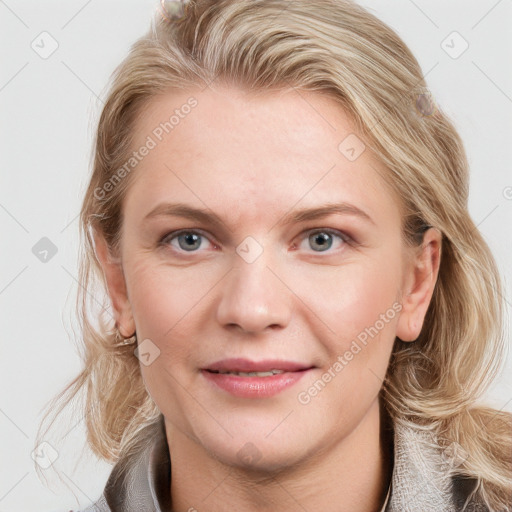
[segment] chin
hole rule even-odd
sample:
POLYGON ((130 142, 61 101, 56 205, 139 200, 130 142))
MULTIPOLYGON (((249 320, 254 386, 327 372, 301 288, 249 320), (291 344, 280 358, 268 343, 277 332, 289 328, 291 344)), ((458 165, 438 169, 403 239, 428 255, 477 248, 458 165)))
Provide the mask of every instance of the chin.
POLYGON ((202 442, 205 449, 216 459, 223 464, 256 473, 274 473, 292 466, 306 456, 306 439, 296 438, 287 434, 286 439, 278 435, 265 438, 270 430, 267 430, 264 434, 260 432, 256 435, 245 435, 239 432, 232 438, 214 439, 210 438, 202 442))

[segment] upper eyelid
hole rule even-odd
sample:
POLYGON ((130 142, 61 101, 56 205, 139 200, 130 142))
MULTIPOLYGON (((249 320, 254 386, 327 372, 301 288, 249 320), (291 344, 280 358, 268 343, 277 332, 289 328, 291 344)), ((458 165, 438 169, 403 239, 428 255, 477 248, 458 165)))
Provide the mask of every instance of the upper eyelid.
MULTIPOLYGON (((214 236, 212 240, 210 235, 206 232, 199 228, 192 228, 186 229, 187 228, 169 232, 164 235, 159 241, 163 244, 165 239, 172 240, 182 234, 189 233, 196 233, 208 239, 210 243, 217 245, 221 245, 216 242, 214 236)), ((352 237, 343 231, 332 228, 310 228, 302 231, 296 236, 302 236, 303 239, 309 234, 324 232, 335 235, 339 237, 346 243, 353 241, 352 237)), ((195 251, 189 251, 192 252, 197 252, 195 251)))
MULTIPOLYGON (((333 235, 337 236, 345 243, 343 244, 351 245, 355 244, 355 240, 348 234, 342 231, 331 228, 311 228, 313 229, 308 229, 301 232, 302 238, 305 238, 309 233, 309 235, 317 233, 322 233, 324 232, 333 235)), ((322 254, 322 251, 314 251, 318 254, 322 254)))
POLYGON ((169 232, 163 235, 159 240, 159 244, 167 245, 168 243, 170 246, 170 241, 174 239, 183 234, 191 233, 195 233, 207 238, 209 242, 215 245, 219 245, 215 241, 211 239, 212 237, 202 230, 197 228, 191 229, 181 229, 174 231, 169 232))
POLYGON ((339 230, 332 228, 313 228, 302 231, 301 234, 305 234, 309 233, 310 234, 326 232, 326 233, 333 234, 339 236, 343 238, 351 239, 350 235, 347 234, 340 230, 339 230))

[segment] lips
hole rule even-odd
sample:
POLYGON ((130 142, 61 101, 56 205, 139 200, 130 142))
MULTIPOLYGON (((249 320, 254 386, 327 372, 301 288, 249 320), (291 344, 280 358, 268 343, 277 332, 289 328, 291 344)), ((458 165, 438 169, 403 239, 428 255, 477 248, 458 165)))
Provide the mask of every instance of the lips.
POLYGON ((213 363, 206 368, 201 368, 201 373, 206 380, 216 390, 221 390, 239 398, 268 398, 274 396, 291 387, 298 382, 315 367, 291 361, 277 360, 270 360, 254 361, 238 358, 236 359, 227 359, 213 363))
POLYGON ((275 374, 290 372, 297 372, 310 369, 312 366, 291 361, 279 360, 271 360, 253 361, 241 358, 231 358, 218 361, 203 369, 212 373, 267 373, 271 372, 275 374))

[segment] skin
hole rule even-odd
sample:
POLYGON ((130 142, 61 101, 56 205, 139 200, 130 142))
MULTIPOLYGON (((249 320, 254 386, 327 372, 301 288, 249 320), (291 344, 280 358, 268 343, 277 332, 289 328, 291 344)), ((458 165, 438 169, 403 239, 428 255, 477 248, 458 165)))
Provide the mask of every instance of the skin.
POLYGON ((426 231, 422 247, 407 247, 402 240, 400 201, 379 175, 386 171, 368 149, 351 162, 337 148, 347 135, 356 132, 350 118, 333 99, 314 92, 281 91, 256 94, 225 86, 162 95, 150 101, 136 125, 134 148, 140 147, 155 128, 193 95, 199 103, 138 165, 123 205, 124 218, 120 259, 111 258, 101 236, 96 236, 97 254, 105 273, 117 323, 126 338, 136 330, 138 341, 149 339, 161 352, 149 366, 140 364, 145 386, 164 416, 172 466, 172 497, 175 511, 224 511, 226 502, 232 510, 257 511, 313 510, 363 512, 380 511, 392 471, 389 449, 382 437, 379 396, 395 337, 413 342, 419 335, 438 274, 442 235, 435 229, 426 231), (317 367, 291 387, 270 398, 238 398, 210 384, 199 369, 227 357, 242 357, 256 361, 271 358, 305 363, 317 367), (360 334, 396 304, 401 309, 308 404, 299 403, 298 394, 313 386, 360 334), (179 202, 216 213, 224 222, 219 226, 172 216, 142 220, 160 202, 179 202), (345 201, 367 212, 372 222, 351 214, 331 214, 318 219, 282 224, 282 218, 292 210, 345 201), (163 245, 158 245, 163 236, 182 229, 201 231, 201 246, 187 252, 171 234, 163 245), (264 251, 253 263, 247 263, 235 250, 248 235, 254 238, 264 251), (323 250, 308 236, 316 229, 331 229, 351 237, 345 241, 334 233, 331 247, 323 250), (253 457, 239 457, 246 443, 252 443, 253 457))

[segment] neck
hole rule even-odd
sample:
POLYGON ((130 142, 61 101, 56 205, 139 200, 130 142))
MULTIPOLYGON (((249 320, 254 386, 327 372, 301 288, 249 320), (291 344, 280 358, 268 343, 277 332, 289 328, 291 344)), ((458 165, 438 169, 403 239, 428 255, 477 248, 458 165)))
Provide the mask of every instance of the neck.
POLYGON ((209 455, 200 444, 179 432, 166 422, 166 431, 171 460, 171 487, 173 512, 225 512, 227 502, 230 509, 251 512, 277 512, 291 510, 318 510, 342 512, 379 512, 386 496, 392 472, 392 450, 387 417, 382 413, 377 399, 359 425, 346 437, 330 444, 326 442, 313 456, 278 471, 254 471, 225 464, 209 455))

